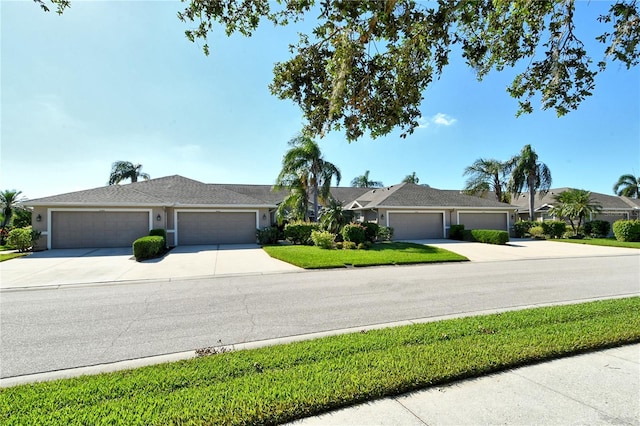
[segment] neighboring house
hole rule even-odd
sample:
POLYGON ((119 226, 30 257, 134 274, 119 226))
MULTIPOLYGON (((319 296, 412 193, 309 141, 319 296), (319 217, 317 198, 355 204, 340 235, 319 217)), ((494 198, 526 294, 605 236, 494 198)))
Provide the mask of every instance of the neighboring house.
POLYGON ((393 186, 371 189, 350 203, 346 204, 344 208, 355 211, 359 220, 376 222, 380 225, 394 228, 394 239, 411 239, 444 238, 448 236, 448 230, 452 224, 464 224, 466 229, 484 229, 509 230, 515 218, 516 207, 488 199, 465 195, 456 190, 441 190, 411 183, 401 183, 393 186))
MULTIPOLYGON (((638 219, 640 212, 640 200, 619 196, 591 192, 591 197, 603 207, 601 212, 585 220, 605 220, 611 223, 621 219, 638 219)), ((557 219, 548 213, 555 204, 558 204, 554 197, 571 188, 555 188, 550 190, 541 198, 537 194, 534 203, 534 218, 539 221, 557 219)), ((525 220, 529 219, 528 194, 523 193, 518 197, 513 197, 511 204, 518 206, 518 214, 520 219, 525 220)))
MULTIPOLYGON (((150 229, 166 228, 168 245, 256 243, 255 230, 275 223, 274 212, 287 193, 283 191, 273 192, 270 185, 207 184, 176 175, 123 185, 115 185, 30 200, 23 204, 33 208, 33 227, 43 233, 37 246, 50 248, 116 247, 129 246, 137 238, 147 235, 150 229)), ((361 220, 375 221, 381 225, 394 227, 395 239, 445 238, 450 225, 462 223, 469 229, 477 228, 509 230, 516 213, 515 206, 464 195, 456 191, 445 191, 407 183, 397 185, 374 189, 364 188, 336 187, 331 189, 333 197, 343 202, 345 208, 355 210, 361 220)))

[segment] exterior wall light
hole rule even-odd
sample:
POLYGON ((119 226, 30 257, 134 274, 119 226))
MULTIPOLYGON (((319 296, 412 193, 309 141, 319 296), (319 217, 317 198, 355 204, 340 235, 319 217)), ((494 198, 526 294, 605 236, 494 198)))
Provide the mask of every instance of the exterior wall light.
POLYGON ((266 220, 267 218, 266 214, 263 214, 262 217, 263 220, 266 220))
POLYGON ((384 214, 380 214, 382 215, 380 217, 382 221, 384 218, 384 214))
POLYGON ((39 222, 42 220, 42 217, 39 213, 36 218, 36 221, 39 222))
POLYGON ((157 221, 161 221, 161 216, 159 213, 156 218, 157 221))

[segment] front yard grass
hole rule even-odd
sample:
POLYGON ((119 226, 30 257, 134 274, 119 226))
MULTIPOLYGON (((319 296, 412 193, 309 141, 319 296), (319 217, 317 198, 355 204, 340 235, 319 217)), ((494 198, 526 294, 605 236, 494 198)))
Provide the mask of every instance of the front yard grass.
POLYGON ((0 254, 0 262, 6 261, 11 259, 28 255, 30 253, 20 253, 14 252, 16 253, 4 253, 0 254))
POLYGON ((414 243, 402 242, 383 242, 374 244, 369 250, 334 250, 322 249, 316 246, 293 245, 271 246, 264 246, 263 249, 272 257, 306 269, 311 269, 345 267, 345 265, 364 266, 426 263, 460 261, 469 261, 466 257, 443 249, 414 243))
POLYGON ((640 297, 531 309, 356 333, 251 350, 230 352, 189 360, 100 375, 18 386, 0 390, 0 425, 44 424, 51 425, 87 424, 116 424, 137 425, 160 424, 276 424, 373 399, 568 355, 640 341, 640 297))
POLYGON ((554 241, 581 244, 603 246, 607 246, 629 248, 633 248, 640 249, 640 242, 626 242, 618 241, 614 238, 587 238, 583 239, 550 239, 547 241, 554 241))

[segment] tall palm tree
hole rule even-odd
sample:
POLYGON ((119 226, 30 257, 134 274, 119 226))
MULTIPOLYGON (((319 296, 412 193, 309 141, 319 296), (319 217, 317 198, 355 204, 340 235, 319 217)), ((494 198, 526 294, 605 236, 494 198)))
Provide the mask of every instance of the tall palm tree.
MULTIPOLYGON (((323 159, 321 151, 317 143, 305 135, 298 135, 289 142, 291 149, 285 153, 283 158, 282 169, 276 180, 273 190, 292 189, 296 188, 298 192, 295 196, 300 197, 299 191, 303 190, 307 197, 312 196, 313 202, 314 221, 318 219, 318 198, 328 199, 330 192, 331 181, 334 176, 338 185, 341 178, 340 170, 333 164, 323 159)), ((309 218, 306 211, 305 219, 309 218)))
POLYGON ((5 190, 0 192, 0 207, 2 212, 3 218, 1 228, 3 232, 10 223, 15 210, 19 208, 19 203, 23 200, 20 196, 23 192, 15 190, 5 190))
POLYGON ((579 189, 570 189, 554 196, 554 198, 559 204, 553 207, 550 211, 551 214, 568 219, 571 225, 574 235, 578 234, 584 218, 594 213, 600 212, 603 209, 599 202, 591 198, 591 192, 579 189), (576 227, 574 219, 579 219, 576 227))
POLYGON ((543 194, 549 191, 552 181, 550 169, 543 163, 538 161, 538 156, 533 150, 530 145, 525 145, 519 155, 514 156, 507 164, 511 172, 511 177, 507 187, 510 192, 518 196, 522 193, 523 189, 528 190, 529 194, 529 220, 534 221, 534 199, 537 191, 543 194))
POLYGON ((405 178, 401 181, 404 183, 410 183, 417 184, 419 183, 419 179, 416 175, 416 174, 415 170, 412 174, 405 176, 405 178))
POLYGON ((487 159, 479 158, 472 165, 465 168, 463 176, 469 176, 466 182, 463 190, 466 194, 473 195, 483 195, 489 191, 494 191, 496 199, 501 202, 508 202, 509 198, 506 191, 506 176, 509 170, 509 164, 493 159, 487 159))
POLYGON ((383 183, 379 181, 375 181, 369 180, 369 175, 370 171, 366 170, 364 174, 355 178, 351 182, 351 186, 354 187, 366 188, 375 187, 382 187, 383 183))
POLYGON ((631 174, 625 174, 620 177, 616 183, 613 188, 614 193, 620 196, 624 196, 632 198, 640 198, 640 176, 636 177, 631 174))
POLYGON ((109 178, 108 185, 119 184, 122 180, 130 179, 132 184, 133 183, 137 182, 139 177, 147 181, 151 177, 146 173, 141 172, 142 164, 136 164, 126 161, 117 161, 112 164, 111 174, 109 178))
POLYGON ((352 221, 354 215, 352 211, 344 210, 341 202, 330 196, 328 203, 322 208, 320 214, 320 222, 323 228, 331 233, 338 234, 344 225, 345 225, 352 221))

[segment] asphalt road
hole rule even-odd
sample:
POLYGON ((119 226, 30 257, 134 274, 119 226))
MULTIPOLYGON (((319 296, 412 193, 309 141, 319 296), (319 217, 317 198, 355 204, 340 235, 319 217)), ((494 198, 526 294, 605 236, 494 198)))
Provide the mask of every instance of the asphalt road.
POLYGON ((229 344, 398 321, 497 309, 640 294, 640 264, 638 256, 604 257, 426 265, 319 271, 266 275, 216 277, 205 279, 71 286, 53 289, 0 292, 0 378, 9 377, 191 350, 221 343, 229 344))

